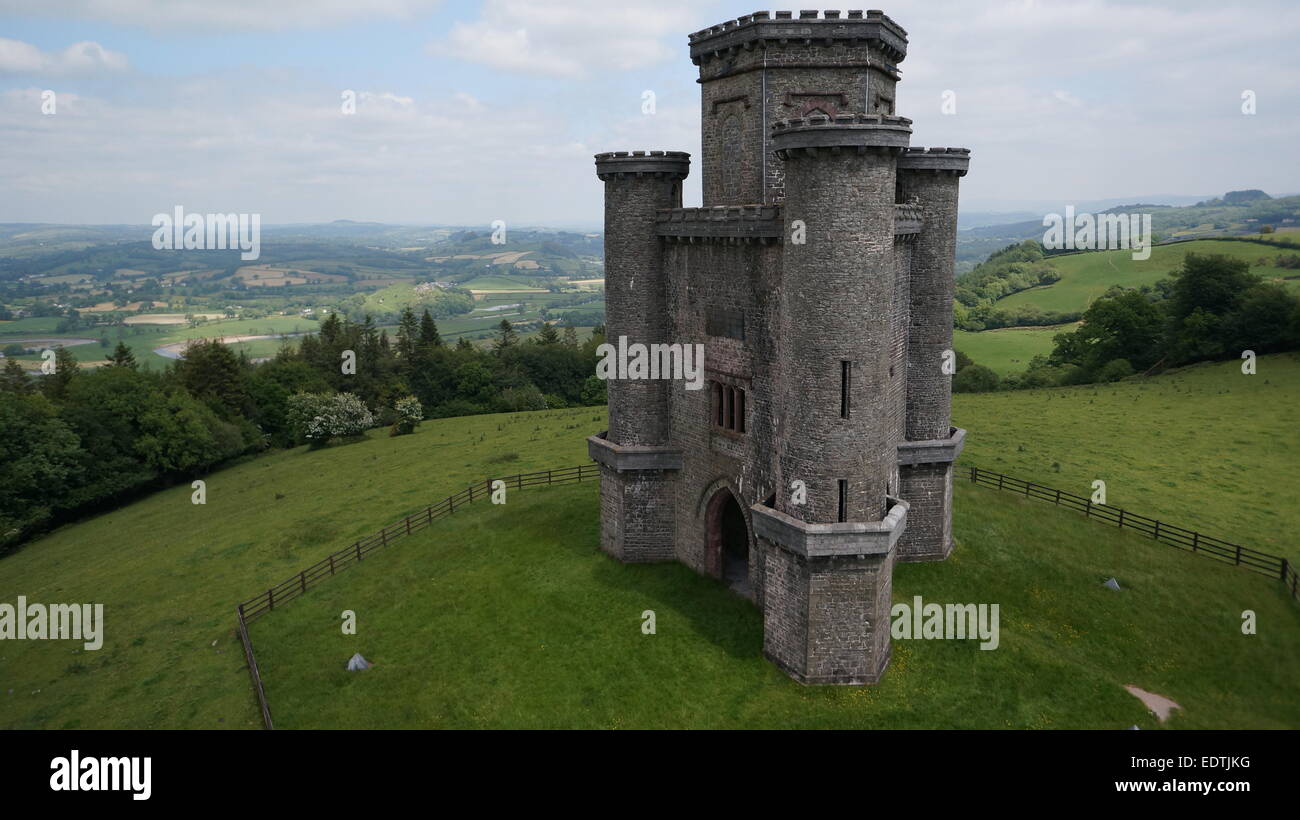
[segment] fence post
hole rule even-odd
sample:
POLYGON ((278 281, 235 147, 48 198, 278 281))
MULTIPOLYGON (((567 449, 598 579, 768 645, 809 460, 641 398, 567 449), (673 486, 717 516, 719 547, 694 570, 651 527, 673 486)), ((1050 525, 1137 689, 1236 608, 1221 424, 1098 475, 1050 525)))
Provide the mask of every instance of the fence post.
POLYGON ((1033 482, 1026 482, 1025 493, 1026 497, 1030 497, 1030 490, 1033 485, 1033 482))
POLYGON ((1124 528, 1124 520, 1125 510, 1122 508, 1120 508, 1119 513, 1118 528, 1124 528))
POLYGON ((268 591, 268 611, 273 610, 274 608, 274 589, 270 588, 268 591))
POLYGON ((972 466, 970 469, 970 480, 975 483, 977 483, 978 467, 972 466))
POLYGON ((549 469, 547 471, 548 485, 552 484, 552 471, 553 470, 549 469))
POLYGON ((1281 565, 1280 579, 1285 582, 1287 578, 1287 572, 1289 564, 1288 558, 1283 557, 1281 565))
POLYGON ((382 546, 387 547, 387 537, 386 528, 381 529, 381 542, 382 546))
POLYGON ((238 605, 238 611, 241 624, 244 620, 244 606, 242 603, 238 605))
POLYGON ((409 535, 411 534, 411 517, 408 515, 405 520, 406 526, 406 534, 409 535))
POLYGON ((1158 519, 1155 523, 1154 536, 1153 536, 1155 540, 1159 540, 1160 536, 1160 522, 1158 519))
POLYGON ((998 473, 998 489, 1001 490, 1004 488, 1003 486, 1005 475, 998 473))
POLYGON ((335 558, 332 553, 329 557, 330 572, 331 576, 335 574, 335 558))
POLYGON ((516 477, 517 489, 522 489, 522 474, 517 474, 516 477))
POLYGON ((1061 490, 1056 488, 1055 495, 1055 504, 1059 506, 1061 498, 1061 490))
POLYGON ((305 570, 300 572, 300 582, 301 592, 305 595, 306 589, 305 570))
POLYGON ((1092 504, 1090 497, 1086 502, 1085 511, 1085 516, 1090 517, 1091 508, 1092 504))
POLYGON ((361 545, 359 541, 355 543, 357 560, 359 563, 362 559, 361 545))
POLYGON ((433 519, 432 504, 426 508, 427 518, 427 523, 431 524, 433 519))
POLYGON ((1193 538, 1192 551, 1196 552, 1198 548, 1199 538, 1199 533, 1195 531, 1193 533, 1193 538))

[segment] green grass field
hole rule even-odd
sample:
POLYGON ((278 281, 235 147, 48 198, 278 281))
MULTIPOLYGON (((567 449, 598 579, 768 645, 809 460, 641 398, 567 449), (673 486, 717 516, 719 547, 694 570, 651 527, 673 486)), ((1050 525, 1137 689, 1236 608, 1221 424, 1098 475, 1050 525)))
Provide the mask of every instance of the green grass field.
POLYGON ((163 491, 116 511, 56 531, 0 561, 0 601, 14 603, 18 594, 40 602, 97 602, 105 605, 106 635, 103 649, 88 653, 72 642, 38 641, 5 642, 0 648, 0 728, 143 728, 254 727, 259 723, 233 622, 234 604, 351 541, 485 477, 587 462, 585 436, 605 428, 603 407, 429 421, 413 436, 389 438, 385 429, 373 431, 365 441, 312 451, 303 448, 273 453, 207 476, 207 505, 191 505, 188 484, 163 491))
MULTIPOLYGON (((1187 253, 1220 254, 1250 262, 1252 272, 1265 278, 1295 277, 1299 271, 1257 264, 1261 258, 1272 258, 1281 253, 1295 253, 1282 248, 1276 249, 1253 243, 1230 241, 1199 240, 1153 247, 1150 258, 1143 261, 1132 260, 1132 251, 1123 250, 1090 252, 1051 258, 1052 264, 1062 275, 1061 280, 1053 284, 1016 293, 998 300, 997 306, 1009 308, 1033 305, 1045 311, 1083 311, 1112 285, 1135 287, 1153 284, 1179 268, 1187 253)), ((1300 288, 1300 279, 1286 279, 1287 287, 1300 288)))
POLYGON ((963 483, 957 487, 956 551, 945 563, 897 565, 893 599, 999 603, 1002 635, 997 650, 980 651, 974 641, 894 641, 891 666, 882 683, 873 687, 804 687, 762 658, 762 614, 747 601, 680 565, 622 566, 598 552, 598 492, 594 484, 515 492, 504 505, 476 504, 254 623, 251 631, 278 728, 1128 728, 1157 728, 1156 719, 1121 687, 1130 683, 1170 696, 1184 708, 1167 725, 1177 728, 1282 728, 1300 725, 1292 681, 1300 666, 1300 612, 1277 584, 1105 528, 1078 516, 963 483), (1269 634, 1241 635, 1240 612, 1253 608, 1269 634), (365 673, 347 673, 344 663, 356 651, 377 665, 365 673), (356 612, 357 635, 342 635, 340 613, 356 612), (656 613, 656 635, 641 634, 643 611, 656 613), (1100 586, 1109 575, 1121 578, 1126 590, 1117 594, 1100 586))
POLYGON ((1156 377, 1110 384, 985 394, 960 394, 954 397, 953 424, 969 430, 962 461, 1090 497, 1092 480, 1105 480, 1109 504, 1300 562, 1300 435, 1293 416, 1300 401, 1300 353, 1260 357, 1256 376, 1243 375, 1237 362, 1194 365, 1156 377))
MULTIPOLYGON (((1153 727, 1153 718, 1119 685, 1129 682, 1181 702, 1173 727, 1300 727, 1293 682, 1300 671, 1300 611, 1275 581, 1189 555, 1057 508, 957 482, 956 553, 947 563, 899 566, 894 598, 1000 604, 1003 647, 983 653, 967 642, 897 642, 890 673, 881 687, 810 689, 794 685, 757 655, 762 622, 756 610, 715 583, 678 566, 624 567, 598 554, 595 484, 512 492, 506 506, 475 505, 357 566, 252 626, 278 725, 915 726, 1153 727), (348 676, 340 667, 353 650, 379 664, 364 676, 348 676), (343 608, 358 612, 359 635, 346 640, 337 627, 343 608), (1240 635, 1240 612, 1258 613, 1259 635, 1240 635), (658 635, 640 635, 640 612, 657 611, 658 635), (1112 574, 1127 588, 1117 595, 1099 587, 1112 574)), ((233 605, 348 543, 484 477, 587 462, 584 436, 604 428, 604 410, 589 408, 427 421, 414 436, 391 438, 378 429, 361 442, 269 453, 207 476, 207 505, 191 505, 188 485, 162 491, 119 510, 58 530, 0 561, 0 601, 103 602, 107 624, 104 649, 88 653, 70 641, 7 642, 0 651, 0 728, 256 727, 259 721, 233 624, 233 605)), ((1272 552, 1292 553, 1297 510, 1294 424, 1300 356, 1262 357, 1257 376, 1233 376, 1234 363, 1195 367, 1142 383, 956 397, 953 420, 970 431, 964 460, 1088 495, 1092 478, 1106 478, 1112 503, 1272 552)))
POLYGON ((985 366, 1003 376, 1024 371, 1033 357, 1040 354, 1047 355, 1053 351, 1053 337, 1059 333, 1072 331, 1078 324, 1037 327, 1006 328, 977 332, 955 330, 953 342, 955 349, 969 356, 977 364, 985 366))

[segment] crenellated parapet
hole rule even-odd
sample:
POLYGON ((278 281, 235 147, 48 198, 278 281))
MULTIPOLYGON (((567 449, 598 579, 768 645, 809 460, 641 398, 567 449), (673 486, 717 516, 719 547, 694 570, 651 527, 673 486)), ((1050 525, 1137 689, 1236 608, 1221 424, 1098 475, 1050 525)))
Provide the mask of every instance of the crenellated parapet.
POLYGON ((759 11, 689 34, 690 57, 697 65, 742 49, 766 48, 769 43, 813 45, 870 45, 897 62, 905 58, 907 49, 907 32, 881 11, 852 10, 842 14, 834 9, 822 12, 804 10, 796 13, 789 11, 759 11))
POLYGON ((969 170, 970 148, 935 147, 928 148, 910 147, 898 158, 898 167, 900 171, 928 171, 948 173, 964 176, 969 170))
POLYGON ((828 149, 828 154, 837 150, 856 149, 860 153, 869 150, 904 151, 910 143, 912 121, 908 118, 881 114, 816 115, 779 121, 773 124, 770 143, 773 151, 784 160, 796 151, 816 157, 821 149, 828 149))
POLYGON ((639 177, 647 176, 682 180, 689 175, 690 157, 689 152, 673 151, 623 151, 602 153, 595 155, 597 175, 602 181, 630 176, 639 177))
POLYGON ((738 205, 703 208, 687 208, 661 209, 656 215, 656 228, 658 235, 665 237, 698 239, 761 240, 779 239, 783 231, 783 224, 780 207, 775 205, 738 205))

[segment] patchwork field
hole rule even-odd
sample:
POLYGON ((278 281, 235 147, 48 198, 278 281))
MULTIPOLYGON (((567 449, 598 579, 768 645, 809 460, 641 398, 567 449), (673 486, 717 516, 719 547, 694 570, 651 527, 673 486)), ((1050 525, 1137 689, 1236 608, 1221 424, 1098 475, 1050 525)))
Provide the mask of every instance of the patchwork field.
POLYGON ((1266 278, 1274 278, 1293 288, 1300 289, 1300 271, 1275 267, 1270 260, 1281 254, 1296 253, 1285 249, 1238 241, 1197 240, 1153 247, 1150 258, 1142 261, 1132 259, 1132 251, 1124 250, 1089 252, 1051 258, 1052 264, 1063 276, 1057 283, 1019 292, 998 300, 997 306, 1010 308, 1033 305, 1045 311, 1083 311, 1112 285, 1135 287, 1153 284, 1179 268, 1187 253, 1219 254, 1251 262, 1253 273, 1266 278))

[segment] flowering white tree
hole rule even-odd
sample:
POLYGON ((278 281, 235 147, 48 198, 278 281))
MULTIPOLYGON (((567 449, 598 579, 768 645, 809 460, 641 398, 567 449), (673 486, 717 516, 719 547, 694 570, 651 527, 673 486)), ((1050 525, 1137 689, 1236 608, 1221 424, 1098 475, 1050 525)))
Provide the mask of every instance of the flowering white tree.
POLYGON ((417 398, 413 396, 408 396, 397 401, 394 406, 395 419, 392 430, 392 435, 396 435, 412 433, 423 419, 423 407, 417 398))
POLYGON ((323 444, 333 437, 343 437, 360 435, 374 425, 374 416, 361 399, 352 393, 329 394, 300 393, 293 396, 288 400, 288 418, 293 428, 301 438, 315 445, 323 444))

